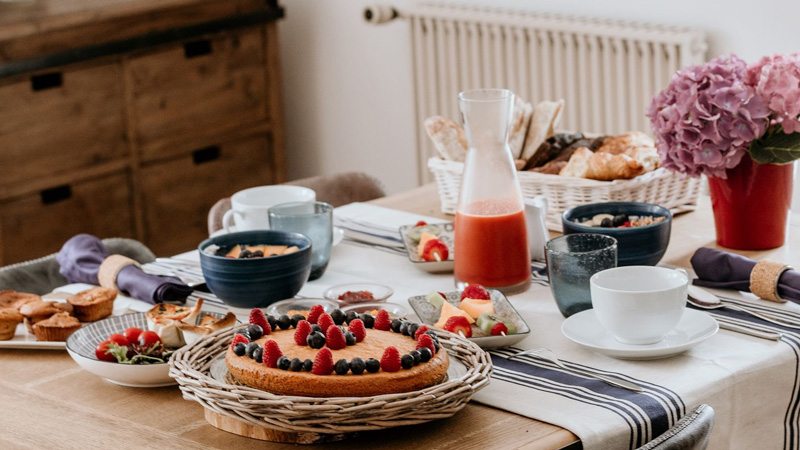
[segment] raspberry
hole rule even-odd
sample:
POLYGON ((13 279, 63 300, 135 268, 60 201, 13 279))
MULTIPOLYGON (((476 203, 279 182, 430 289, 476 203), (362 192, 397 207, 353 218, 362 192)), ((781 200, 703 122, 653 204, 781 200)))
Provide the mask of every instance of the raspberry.
POLYGON ((400 370, 401 366, 401 359, 398 351, 395 347, 391 346, 387 347, 383 354, 380 362, 381 368, 384 372, 396 372, 400 370))
POLYGON ((373 328, 378 330, 387 331, 391 329, 391 320, 387 311, 385 310, 380 310, 377 314, 374 324, 373 328))
POLYGON ((503 323, 501 322, 497 322, 492 328, 490 332, 491 335, 504 335, 508 334, 508 330, 507 326, 503 323))
POLYGON ((306 320, 311 324, 317 324, 318 319, 324 312, 324 308, 320 305, 313 305, 309 311, 306 320))
POLYGON ((250 324, 259 325, 263 331, 263 335, 267 335, 271 333, 272 330, 262 310, 258 309, 254 309, 250 311, 249 322, 250 324))
POLYGON ((361 342, 366 338, 366 333, 363 321, 360 319, 355 319, 350 322, 349 327, 349 331, 353 333, 356 339, 356 342, 361 342))
POLYGON ((296 329, 294 336, 294 341, 300 346, 307 346, 307 338, 311 331, 311 325, 306 320, 302 320, 297 322, 296 329))
POLYGON ((420 335, 424 334, 429 329, 426 325, 422 325, 418 327, 417 330, 414 335, 414 338, 418 340, 420 335))
POLYGON ((319 375, 329 375, 333 372, 334 366, 332 354, 330 350, 326 348, 322 348, 317 354, 314 361, 312 368, 312 373, 319 375))
POLYGON ((436 352, 435 346, 433 340, 430 335, 426 334, 422 334, 417 338, 417 342, 416 349, 418 350, 422 348, 428 348, 431 352, 431 354, 435 354, 436 352))
POLYGON ((491 299, 489 292, 481 285, 477 284, 472 284, 467 286, 461 294, 461 300, 467 298, 489 300, 491 299))
POLYGON ((235 347, 237 343, 244 343, 245 345, 249 343, 249 340, 244 336, 240 334, 236 334, 233 339, 232 343, 231 344, 231 348, 235 347))
POLYGON ((262 358, 265 365, 271 368, 277 368, 277 360, 283 355, 276 341, 269 339, 265 344, 262 358))
POLYGON ((331 317, 331 316, 326 313, 322 313, 324 314, 320 315, 317 321, 317 325, 319 325, 323 331, 324 332, 326 332, 331 325, 335 325, 335 323, 331 317))
POLYGON ((332 325, 328 327, 326 334, 326 346, 333 350, 338 350, 346 347, 346 340, 343 333, 339 327, 335 325, 332 325))

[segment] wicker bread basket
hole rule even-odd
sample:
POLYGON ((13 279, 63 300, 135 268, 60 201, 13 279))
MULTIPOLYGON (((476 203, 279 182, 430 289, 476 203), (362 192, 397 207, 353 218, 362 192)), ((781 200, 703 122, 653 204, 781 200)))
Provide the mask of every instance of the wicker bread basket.
POLYGON ((488 384, 492 369, 491 361, 487 353, 471 341, 460 336, 437 330, 440 342, 452 360, 456 360, 466 368, 465 372, 454 375, 449 372, 445 381, 429 388, 412 392, 366 397, 319 398, 276 395, 239 384, 228 374, 224 380, 212 375, 212 368, 225 353, 232 340, 234 329, 227 329, 210 335, 189 346, 178 349, 170 360, 170 375, 177 380, 184 398, 198 402, 209 411, 226 416, 251 425, 289 433, 304 433, 336 435, 415 424, 452 416, 466 405, 474 393, 488 384))
MULTIPOLYGON (((696 209, 700 190, 700 179, 688 177, 661 168, 629 180, 601 181, 524 171, 517 173, 523 196, 529 198, 541 195, 546 196, 548 203, 547 226, 550 230, 562 232, 561 216, 567 209, 584 204, 614 201, 633 201, 657 204, 672 210, 675 213, 696 209)), ((443 213, 455 214, 464 163, 449 161, 435 157, 428 160, 428 166, 436 180, 441 203, 441 209, 443 213)))

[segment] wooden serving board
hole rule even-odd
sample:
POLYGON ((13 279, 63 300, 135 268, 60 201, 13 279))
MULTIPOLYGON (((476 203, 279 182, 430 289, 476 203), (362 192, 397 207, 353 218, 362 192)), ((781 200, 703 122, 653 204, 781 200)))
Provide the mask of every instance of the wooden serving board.
POLYGON ((257 426, 220 414, 205 407, 205 418, 212 425, 217 428, 230 433, 259 440, 282 443, 305 444, 314 444, 338 441, 356 436, 357 433, 330 434, 303 432, 287 432, 265 427, 257 426))

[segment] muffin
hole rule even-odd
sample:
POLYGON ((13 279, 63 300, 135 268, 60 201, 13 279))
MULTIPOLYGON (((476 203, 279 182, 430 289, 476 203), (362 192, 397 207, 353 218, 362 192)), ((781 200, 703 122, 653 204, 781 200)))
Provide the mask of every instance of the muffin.
POLYGON ((67 303, 57 302, 52 302, 39 300, 23 304, 19 309, 19 311, 24 318, 25 324, 29 332, 33 333, 33 325, 52 316, 52 315, 63 312, 70 314, 73 312, 73 306, 67 303))
POLYGON ((81 323, 74 317, 65 312, 60 312, 44 320, 37 322, 33 327, 33 332, 38 341, 66 341, 69 336, 81 327, 81 323))
POLYGON ((0 308, 0 340, 9 340, 13 338, 16 333, 17 325, 23 321, 23 316, 15 308, 0 308))
POLYGON ((42 300, 41 297, 35 294, 23 293, 11 290, 0 290, 0 308, 14 308, 19 310, 22 305, 28 303, 42 300))
POLYGON ((112 314, 113 304, 117 294, 117 290, 101 287, 95 287, 88 290, 80 292, 67 298, 67 302, 73 306, 74 310, 73 314, 82 322, 93 322, 107 317, 112 314))

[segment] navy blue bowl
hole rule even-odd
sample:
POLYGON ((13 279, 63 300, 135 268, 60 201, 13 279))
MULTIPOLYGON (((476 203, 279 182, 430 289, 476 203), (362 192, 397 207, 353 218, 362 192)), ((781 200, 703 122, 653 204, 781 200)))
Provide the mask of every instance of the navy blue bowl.
POLYGON ((618 242, 618 266, 645 265, 655 266, 662 258, 665 253, 670 240, 672 219, 672 214, 668 209, 654 204, 631 202, 609 202, 589 204, 575 207, 564 212, 562 216, 563 234, 584 233, 593 233, 602 234, 614 237, 618 242), (583 225, 575 222, 576 219, 582 220, 604 213, 615 215, 623 214, 641 216, 667 217, 663 222, 646 226, 626 228, 606 228, 583 225))
POLYGON ((303 234, 291 232, 268 230, 235 232, 207 239, 199 245, 201 267, 207 285, 213 294, 230 306, 240 308, 264 308, 277 301, 294 297, 307 281, 311 268, 312 251, 310 239, 303 234), (278 245, 297 246, 300 250, 289 254, 264 258, 237 259, 218 256, 204 252, 206 248, 212 244, 222 247, 227 247, 240 244, 251 245, 278 245))

